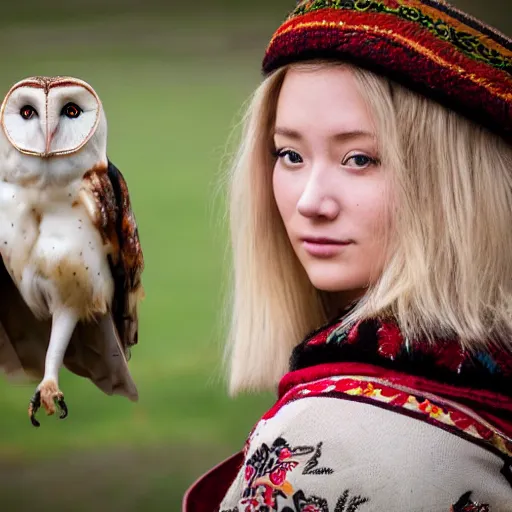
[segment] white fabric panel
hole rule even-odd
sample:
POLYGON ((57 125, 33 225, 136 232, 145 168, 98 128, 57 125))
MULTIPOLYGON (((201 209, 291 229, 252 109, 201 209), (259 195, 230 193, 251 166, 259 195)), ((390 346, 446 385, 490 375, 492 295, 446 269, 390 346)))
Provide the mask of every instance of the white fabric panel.
MULTIPOLYGON (((293 497, 298 491, 303 491, 305 497, 315 496, 327 500, 328 509, 317 508, 323 512, 447 512, 467 491, 472 491, 471 501, 490 505, 489 512, 512 512, 512 488, 500 471, 504 460, 485 449, 442 429, 413 418, 369 404, 341 399, 324 397, 309 397, 286 404, 274 418, 259 423, 251 438, 248 459, 265 444, 271 448, 277 438, 284 438, 292 452, 298 447, 316 447, 322 442, 316 468, 330 469, 333 473, 315 474, 304 469, 315 454, 311 452, 290 457, 298 464, 286 473, 286 484, 279 487, 285 495, 277 498, 278 511, 289 507, 295 512, 293 497), (348 491, 344 506, 340 506, 340 498, 348 491)), ((244 466, 224 500, 220 510, 246 511, 241 496, 246 486, 244 466)))

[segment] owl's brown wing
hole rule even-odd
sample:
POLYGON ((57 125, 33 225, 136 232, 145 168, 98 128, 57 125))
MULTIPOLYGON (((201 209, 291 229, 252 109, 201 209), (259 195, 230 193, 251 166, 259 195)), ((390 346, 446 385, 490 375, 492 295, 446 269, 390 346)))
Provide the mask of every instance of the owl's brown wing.
POLYGON ((136 221, 131 205, 127 184, 121 172, 109 161, 107 168, 95 168, 84 175, 80 197, 89 211, 108 248, 108 256, 115 287, 112 308, 112 316, 123 347, 127 356, 130 347, 138 342, 138 305, 144 294, 141 277, 144 267, 144 261, 136 221))

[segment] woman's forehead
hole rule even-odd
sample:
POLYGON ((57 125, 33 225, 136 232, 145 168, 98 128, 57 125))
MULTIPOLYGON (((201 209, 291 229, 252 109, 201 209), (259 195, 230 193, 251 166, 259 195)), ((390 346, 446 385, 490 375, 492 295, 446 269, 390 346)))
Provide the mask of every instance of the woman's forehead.
POLYGON ((333 136, 359 132, 373 134, 374 130, 374 124, 371 113, 360 91, 360 86, 351 68, 347 66, 319 66, 305 67, 303 65, 290 68, 287 72, 278 98, 275 129, 283 134, 289 134, 320 130, 333 136))

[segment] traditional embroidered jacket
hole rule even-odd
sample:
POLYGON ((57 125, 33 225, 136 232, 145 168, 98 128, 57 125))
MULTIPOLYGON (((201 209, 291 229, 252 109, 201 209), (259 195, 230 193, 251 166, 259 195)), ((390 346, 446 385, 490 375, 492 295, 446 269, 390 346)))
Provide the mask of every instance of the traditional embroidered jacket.
POLYGON ((280 381, 278 401, 261 419, 250 434, 244 450, 226 461, 196 482, 185 497, 183 510, 189 512, 369 512, 512 512, 512 355, 496 350, 484 353, 467 354, 458 343, 447 340, 434 345, 425 342, 408 345, 393 322, 366 321, 348 329, 335 322, 313 333, 292 352, 291 371, 280 381))

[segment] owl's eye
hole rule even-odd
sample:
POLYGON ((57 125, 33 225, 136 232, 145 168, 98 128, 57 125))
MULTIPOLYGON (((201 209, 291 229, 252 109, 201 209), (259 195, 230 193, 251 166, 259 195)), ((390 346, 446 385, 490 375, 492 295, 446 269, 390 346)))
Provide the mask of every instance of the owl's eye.
POLYGON ((71 119, 74 119, 79 117, 83 111, 79 106, 74 103, 67 103, 62 109, 61 114, 71 119))
POLYGON ((27 120, 31 119, 34 115, 38 115, 35 109, 30 105, 24 105, 20 110, 20 114, 23 119, 27 120))

